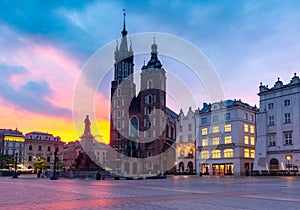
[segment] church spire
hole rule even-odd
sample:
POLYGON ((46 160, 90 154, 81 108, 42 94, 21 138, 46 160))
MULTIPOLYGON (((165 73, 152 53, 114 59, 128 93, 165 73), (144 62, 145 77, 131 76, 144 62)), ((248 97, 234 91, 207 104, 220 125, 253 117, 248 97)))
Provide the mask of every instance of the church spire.
POLYGON ((126 21, 126 16, 125 9, 123 9, 123 13, 124 19, 123 28, 122 32, 121 32, 123 37, 127 35, 126 27, 126 23, 125 19, 126 21))

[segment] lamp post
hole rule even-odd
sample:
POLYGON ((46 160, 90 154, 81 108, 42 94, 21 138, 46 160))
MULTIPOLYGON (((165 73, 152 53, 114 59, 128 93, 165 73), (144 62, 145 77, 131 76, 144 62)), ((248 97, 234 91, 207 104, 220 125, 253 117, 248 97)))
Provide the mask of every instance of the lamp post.
POLYGON ((18 153, 16 153, 15 156, 15 165, 14 174, 12 178, 18 178, 17 171, 17 163, 18 157, 18 153))
POLYGON ((55 146, 54 159, 53 176, 52 174, 52 178, 51 176, 50 180, 58 180, 58 177, 56 177, 56 161, 57 163, 56 159, 57 160, 58 146, 55 146))
POLYGON ((290 161, 292 157, 290 156, 292 155, 287 155, 286 158, 287 162, 288 174, 290 174, 290 161))

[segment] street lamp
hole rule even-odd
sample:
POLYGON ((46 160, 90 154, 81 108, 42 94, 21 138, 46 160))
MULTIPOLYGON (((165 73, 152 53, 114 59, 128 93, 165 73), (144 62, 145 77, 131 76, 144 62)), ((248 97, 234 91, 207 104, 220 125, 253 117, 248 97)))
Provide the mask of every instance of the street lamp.
POLYGON ((57 160, 58 146, 55 146, 54 159, 53 176, 52 174, 52 178, 51 176, 50 180, 58 180, 58 177, 56 177, 56 161, 57 163, 56 159, 57 160))
POLYGON ((288 174, 290 174, 290 161, 292 158, 292 156, 291 155, 287 155, 286 158, 287 162, 288 174))
POLYGON ((17 171, 17 163, 18 157, 18 153, 16 153, 15 156, 15 169, 14 174, 12 178, 18 178, 17 171))

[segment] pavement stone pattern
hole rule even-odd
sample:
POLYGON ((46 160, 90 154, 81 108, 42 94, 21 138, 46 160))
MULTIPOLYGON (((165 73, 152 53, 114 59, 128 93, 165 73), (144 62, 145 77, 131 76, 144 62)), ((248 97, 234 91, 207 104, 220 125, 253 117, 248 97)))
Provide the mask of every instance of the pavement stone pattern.
POLYGON ((140 209, 144 210, 167 209, 198 209, 213 210, 262 209, 270 209, 274 210, 279 209, 300 209, 300 177, 210 177, 188 176, 176 176, 165 179, 151 180, 107 180, 79 179, 62 179, 57 180, 39 179, 32 175, 21 175, 18 180, 10 177, 0 177, 0 187, 1 191, 0 202, 0 209, 92 209, 105 209, 109 210, 113 209, 124 210, 140 209))

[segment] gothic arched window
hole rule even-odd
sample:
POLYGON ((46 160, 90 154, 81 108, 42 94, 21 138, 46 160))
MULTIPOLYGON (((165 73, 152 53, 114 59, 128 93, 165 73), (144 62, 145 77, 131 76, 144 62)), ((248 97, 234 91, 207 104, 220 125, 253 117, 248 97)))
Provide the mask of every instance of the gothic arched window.
POLYGON ((133 136, 138 136, 139 126, 139 121, 137 117, 135 116, 131 118, 130 121, 130 128, 129 133, 130 131, 130 136, 135 137, 133 136))
POLYGON ((152 89, 153 87, 152 79, 151 81, 150 78, 147 82, 147 89, 152 89))

